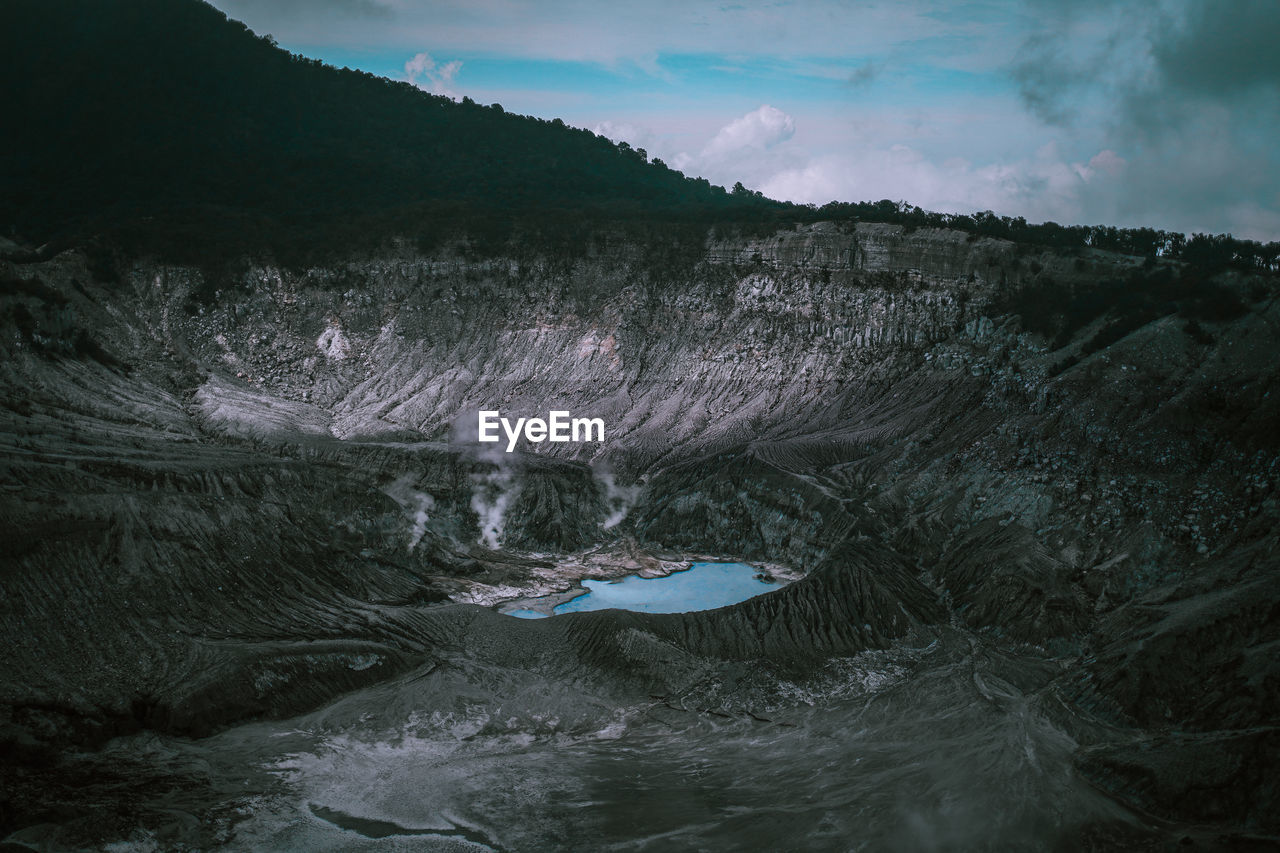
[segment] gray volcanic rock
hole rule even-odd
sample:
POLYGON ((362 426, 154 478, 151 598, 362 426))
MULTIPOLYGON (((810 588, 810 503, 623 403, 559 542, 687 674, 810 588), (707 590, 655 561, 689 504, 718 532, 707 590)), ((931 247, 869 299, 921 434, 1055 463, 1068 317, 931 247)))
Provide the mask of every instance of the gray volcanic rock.
POLYGON ((1052 638, 1078 636, 1089 624, 1089 615, 1084 596, 1070 582, 1071 573, 1066 563, 1037 541, 1028 529, 1015 523, 1005 523, 989 518, 968 529, 942 555, 935 572, 952 597, 952 603, 967 625, 978 628, 991 628, 1025 641, 1042 643, 1052 638))
POLYGON ((802 226, 761 239, 713 233, 699 259, 662 259, 615 240, 575 258, 476 256, 455 245, 428 256, 404 249, 304 271, 250 263, 238 279, 213 282, 198 270, 136 260, 118 282, 96 281, 80 253, 0 267, 8 283, 0 301, 0 514, 7 532, 0 553, 0 743, 20 760, 4 783, 6 829, 27 825, 35 765, 136 730, 203 736, 244 720, 288 717, 401 678, 553 679, 590 688, 604 708, 678 695, 725 715, 761 707, 759 678, 819 679, 833 661, 882 652, 940 661, 932 672, 971 702, 1041 707, 1072 740, 1052 751, 1118 800, 1173 822, 1211 823, 1213 833, 1273 833, 1280 621, 1276 484, 1280 476, 1280 386, 1275 358, 1280 315, 1273 276, 1222 273, 1213 283, 1244 306, 1236 315, 1190 323, 1169 305, 1134 320, 1103 310, 1049 335, 1034 298, 1148 271, 1141 259, 1093 251, 1062 253, 949 231, 864 224, 802 226), (780 591, 716 611, 665 615, 608 611, 527 622, 456 602, 517 597, 546 566, 616 543, 665 555, 714 555, 785 565, 809 575, 780 591), (479 409, 525 418, 557 409, 605 420, 603 443, 521 443, 515 454, 473 441, 479 409))

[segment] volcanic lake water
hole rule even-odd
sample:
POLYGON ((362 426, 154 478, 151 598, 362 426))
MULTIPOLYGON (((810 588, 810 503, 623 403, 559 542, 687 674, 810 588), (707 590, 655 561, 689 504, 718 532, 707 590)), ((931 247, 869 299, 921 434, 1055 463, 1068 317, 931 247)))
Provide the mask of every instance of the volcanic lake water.
MULTIPOLYGON (((656 613, 680 613, 714 609, 743 601, 781 587, 782 583, 760 580, 758 569, 741 563, 696 562, 688 569, 657 578, 645 578, 632 574, 616 581, 585 580, 581 583, 587 592, 552 608, 553 615, 575 612, 614 609, 656 613)), ((509 615, 527 619, 543 618, 549 614, 528 607, 504 611, 509 615)))

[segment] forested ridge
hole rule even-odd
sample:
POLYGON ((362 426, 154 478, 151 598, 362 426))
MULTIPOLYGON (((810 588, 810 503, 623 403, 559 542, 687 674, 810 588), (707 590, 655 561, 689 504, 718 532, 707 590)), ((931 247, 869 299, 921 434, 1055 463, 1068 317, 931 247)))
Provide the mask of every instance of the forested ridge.
POLYGON ((709 224, 764 231, 804 220, 877 221, 915 227, 944 227, 1057 248, 1099 248, 1137 255, 1182 258, 1204 267, 1280 268, 1280 245, 1137 228, 1035 224, 986 212, 971 215, 939 214, 896 201, 833 202, 822 207, 773 201, 737 185, 731 191, 681 174, 638 150, 564 123, 508 113, 501 107, 431 95, 410 85, 291 54, 201 0, 7 0, 0 8, 0 40, 5 78, 0 88, 7 129, 0 137, 0 233, 55 248, 93 237, 129 249, 200 262, 236 255, 272 253, 283 262, 315 260, 317 253, 376 247, 394 234, 426 246, 462 233, 480 250, 508 248, 513 233, 535 245, 570 245, 606 222, 669 242, 700 246, 709 224))
POLYGON ((403 215, 399 227, 413 231, 413 219, 590 208, 609 216, 705 217, 778 205, 752 195, 732 195, 702 179, 690 179, 589 131, 504 111, 502 107, 433 96, 412 86, 288 53, 199 0, 13 0, 4 4, 5 114, 10 117, 3 143, 4 223, 40 240, 61 231, 161 216, 248 232, 268 220, 290 231, 349 217, 403 215))

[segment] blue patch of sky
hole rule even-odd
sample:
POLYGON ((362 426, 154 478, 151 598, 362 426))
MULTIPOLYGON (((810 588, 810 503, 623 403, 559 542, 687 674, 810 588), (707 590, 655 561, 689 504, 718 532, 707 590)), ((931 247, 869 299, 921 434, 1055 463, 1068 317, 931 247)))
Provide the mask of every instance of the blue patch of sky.
MULTIPOLYGON (((786 109, 854 101, 865 106, 927 106, 941 99, 971 98, 1009 93, 1008 78, 997 72, 946 68, 924 62, 901 63, 882 57, 780 59, 709 54, 664 54, 647 63, 621 62, 615 65, 548 59, 527 59, 441 50, 428 51, 439 65, 459 59, 463 64, 451 87, 460 94, 528 91, 583 96, 610 104, 614 115, 623 114, 629 106, 649 106, 660 100, 677 110, 681 101, 690 109, 709 100, 747 110, 766 102, 786 109), (859 71, 868 66, 873 70, 868 79, 858 80, 859 71)), ((300 52, 339 67, 347 66, 394 79, 404 79, 403 67, 412 53, 310 46, 300 52)), ((518 103, 507 107, 520 110, 518 103)))

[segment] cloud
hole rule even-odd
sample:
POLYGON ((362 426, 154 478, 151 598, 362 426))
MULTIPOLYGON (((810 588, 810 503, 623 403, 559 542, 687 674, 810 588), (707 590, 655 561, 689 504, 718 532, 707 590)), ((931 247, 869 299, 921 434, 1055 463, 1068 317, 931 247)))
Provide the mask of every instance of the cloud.
POLYGON ((422 51, 404 64, 405 79, 413 85, 425 91, 457 99, 458 95, 451 87, 455 77, 462 66, 462 61, 454 60, 441 65, 436 63, 428 53, 422 51))
POLYGON ((1129 131, 1168 126, 1171 119, 1180 120, 1187 114, 1186 99, 1234 105, 1260 97, 1273 102, 1280 93, 1280 52, 1274 48, 1280 37, 1280 5, 1271 0, 1239 0, 1228 5, 1204 0, 1133 0, 1114 4, 1091 3, 1044 6, 1036 27, 1025 34, 1009 72, 1028 108, 1048 122, 1065 124, 1090 103, 1108 114, 1117 128, 1129 131))
POLYGON ((814 153, 794 141, 803 129, 794 117, 770 105, 764 105, 723 125, 696 153, 665 148, 663 139, 648 128, 625 123, 604 123, 596 132, 644 146, 684 172, 699 175, 727 187, 738 180, 770 197, 803 203, 823 204, 835 200, 903 200, 932 210, 970 213, 980 210, 1065 222, 1104 221, 1116 208, 1105 199, 1107 188, 1125 175, 1129 162, 1111 149, 1096 149, 1081 159, 1066 156, 1053 141, 1022 158, 992 162, 976 162, 946 150, 941 155, 893 140, 908 132, 909 121, 871 121, 864 132, 844 136, 838 150, 814 153))
MULTIPOLYGON (((645 4, 583 4, 575 0, 314 0, 212 0, 219 6, 294 49, 332 50, 340 60, 377 55, 384 73, 397 74, 404 58, 424 49, 467 59, 467 92, 481 101, 500 100, 508 109, 558 117, 642 148, 680 170, 728 187, 737 181, 777 197, 815 201, 890 198, 947 210, 989 209, 1035 219, 1231 232, 1260 239, 1280 238, 1280 51, 1280 4, 1273 0, 1024 0, 1020 3, 910 0, 894 4, 832 0, 787 4, 769 0, 654 0, 645 4)), ((404 78, 429 91, 453 96, 462 63, 438 63, 424 50, 403 66, 404 78)))
POLYGON ((856 89, 868 86, 876 77, 880 73, 881 67, 871 62, 866 62, 854 69, 848 76, 845 83, 851 88, 856 89))
MULTIPOLYGON (((835 149, 815 151, 796 142, 806 129, 797 118, 769 104, 724 123, 695 153, 665 146, 663 138, 648 128, 627 123, 609 123, 597 131, 644 146, 687 174, 700 175, 727 187, 738 181, 771 197, 803 203, 889 199, 904 201, 937 211, 971 213, 982 209, 1037 220, 1108 222, 1120 209, 1108 193, 1126 179, 1130 162, 1111 148, 1095 148, 1083 156, 1070 156, 1053 140, 1021 157, 994 159, 962 156, 953 144, 917 145, 894 141, 911 133, 912 122, 893 113, 879 113, 856 132, 843 132, 835 149)), ((957 125, 957 131, 999 122, 999 117, 960 115, 933 117, 957 125)))
POLYGON ((607 120, 598 123, 592 128, 592 132, 617 142, 625 141, 634 148, 648 148, 656 142, 655 134, 648 128, 629 122, 615 122, 607 120))
POLYGON ((592 130, 617 142, 624 141, 636 148, 643 148, 652 156, 663 159, 669 166, 686 174, 704 177, 716 184, 727 186, 739 181, 756 184, 779 171, 799 165, 804 154, 788 144, 796 130, 796 122, 792 116, 770 105, 765 104, 724 124, 694 149, 699 140, 684 138, 679 141, 642 124, 623 121, 605 121, 596 124, 592 130))
POLYGON ((1091 64, 1074 63, 1064 57, 1062 42, 1047 33, 1034 33, 1025 40, 1009 72, 1017 85, 1020 97, 1027 108, 1044 122, 1054 125, 1068 125, 1076 116, 1076 110, 1065 96, 1066 92, 1087 80, 1095 66, 1091 64))
POLYGON ((1107 203, 1083 208, 1083 215, 1106 213, 1129 221, 1187 230, 1226 231, 1258 239, 1277 239, 1275 224, 1280 203, 1280 154, 1273 141, 1280 133, 1280 5, 1272 0, 1239 0, 1228 5, 1205 0, 1132 0, 1122 3, 1045 4, 1008 70, 1026 107, 1040 119, 1079 138, 1086 138, 1126 162, 1120 170, 1113 161, 1094 165, 1114 179, 1098 196, 1107 203))
POLYGON ((1152 55, 1163 79, 1171 86, 1187 92, 1232 98, 1261 89, 1274 93, 1280 85, 1280 51, 1276 48, 1280 35, 1280 4, 1272 0, 1239 0, 1229 3, 1196 0, 1190 4, 1181 20, 1162 18, 1153 36, 1152 55))
POLYGON ((771 176, 785 170, 799 167, 807 160, 807 154, 790 142, 796 131, 796 121, 792 116, 770 105, 765 104, 725 124, 694 154, 680 149, 669 154, 659 151, 672 167, 688 174, 704 177, 716 184, 728 187, 740 181, 752 188, 757 188, 771 176))
POLYGON ((780 172, 760 187, 766 195, 819 205, 832 200, 904 200, 931 210, 968 213, 985 209, 1008 215, 1022 215, 1035 220, 1079 221, 1101 183, 1123 171, 1125 163, 1111 151, 1102 151, 1084 163, 1062 156, 1053 144, 1042 147, 1033 157, 1013 162, 976 165, 957 157, 938 162, 906 145, 894 145, 886 149, 867 148, 816 158, 802 168, 780 172))
POLYGON ((1127 165, 1125 160, 1109 149, 1105 149, 1090 159, 1088 165, 1094 173, 1115 177, 1121 174, 1127 165))
POLYGON ((795 123, 791 116, 771 106, 766 104, 724 126, 702 151, 703 158, 720 158, 740 152, 744 149, 767 150, 791 138, 795 132, 795 123))

